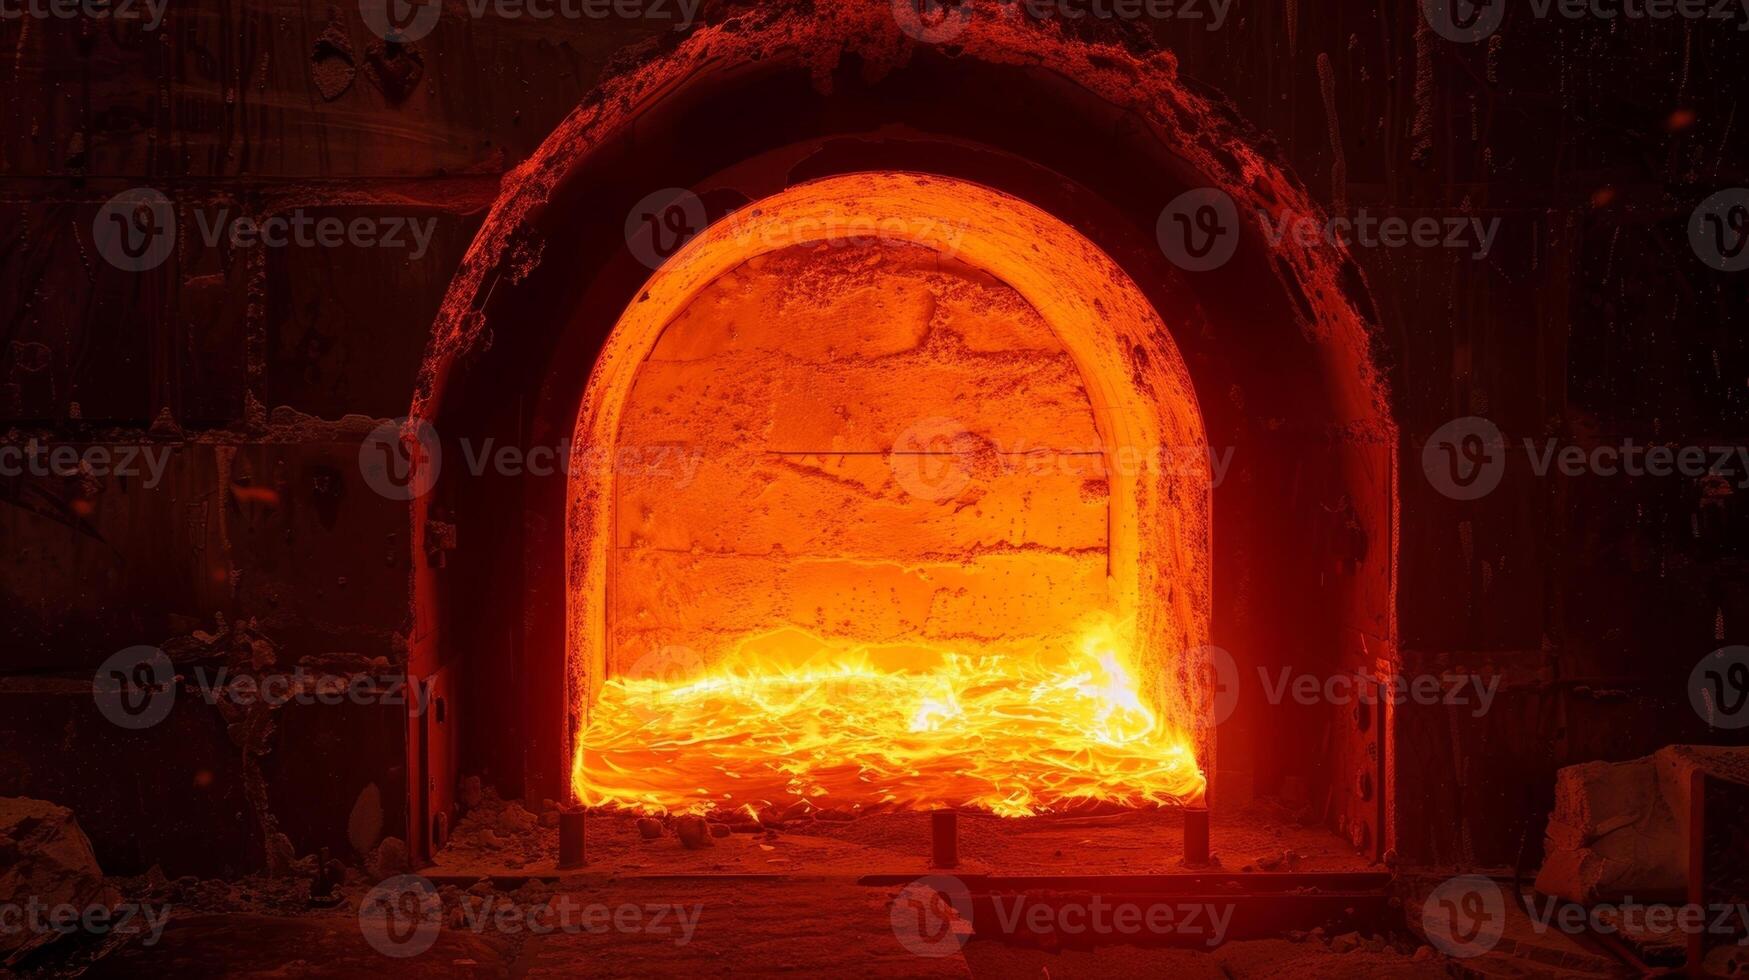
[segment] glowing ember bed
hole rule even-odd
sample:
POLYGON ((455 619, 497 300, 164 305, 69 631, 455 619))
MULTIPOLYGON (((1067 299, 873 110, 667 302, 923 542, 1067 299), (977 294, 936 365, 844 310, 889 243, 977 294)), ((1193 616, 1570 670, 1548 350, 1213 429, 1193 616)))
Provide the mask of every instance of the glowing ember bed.
POLYGON ((606 684, 582 743, 576 779, 584 803, 660 812, 792 814, 800 808, 854 813, 870 805, 977 807, 1001 816, 1083 812, 1114 803, 1130 807, 1200 802, 1205 784, 1188 743, 1142 702, 1133 670, 1111 629, 1092 631, 1073 655, 1030 658, 944 654, 935 669, 884 669, 866 652, 788 670, 736 659, 699 677, 619 677, 606 684))

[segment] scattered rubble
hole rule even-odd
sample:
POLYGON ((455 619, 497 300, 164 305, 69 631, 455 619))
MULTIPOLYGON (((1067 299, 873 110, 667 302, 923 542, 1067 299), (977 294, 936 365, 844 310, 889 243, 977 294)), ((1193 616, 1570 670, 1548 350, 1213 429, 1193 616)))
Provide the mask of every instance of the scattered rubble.
MULTIPOLYGON (((511 869, 549 860, 557 851, 557 831, 519 801, 501 799, 494 788, 483 786, 478 776, 462 779, 459 796, 464 811, 454 828, 445 852, 464 859, 488 852, 511 869)), ((549 801, 542 801, 543 810, 549 801)))
POLYGON ((693 850, 714 846, 714 840, 704 817, 693 815, 683 815, 674 819, 674 828, 677 836, 684 847, 693 850))
POLYGON ((508 803, 500 810, 494 826, 500 835, 514 837, 525 833, 535 828, 539 822, 538 817, 530 812, 519 803, 513 801, 508 803))
POLYGON ((408 845, 397 837, 386 837, 378 845, 371 858, 369 866, 370 873, 379 880, 411 870, 411 858, 408 845))
POLYGON ((1290 849, 1278 854, 1267 855, 1259 858, 1254 862, 1256 869, 1267 872, 1293 871, 1298 869, 1301 859, 1298 853, 1290 849))
MULTIPOLYGON (((46 801, 26 798, 0 798, 0 898, 29 896, 45 904, 69 904, 81 907, 94 905, 111 906, 119 899, 114 889, 106 883, 90 843, 79 826, 71 810, 46 801)), ((25 930, 0 931, 0 953, 9 953, 32 943, 40 937, 25 930)))
POLYGON ((1539 892, 1585 904, 1622 900, 1630 896, 1643 900, 1681 897, 1685 884, 1690 776, 1695 769, 1723 759, 1749 756, 1749 748, 1670 746, 1648 757, 1616 763, 1592 762, 1563 768, 1557 773, 1554 804, 1545 833, 1545 860, 1534 885, 1539 892))

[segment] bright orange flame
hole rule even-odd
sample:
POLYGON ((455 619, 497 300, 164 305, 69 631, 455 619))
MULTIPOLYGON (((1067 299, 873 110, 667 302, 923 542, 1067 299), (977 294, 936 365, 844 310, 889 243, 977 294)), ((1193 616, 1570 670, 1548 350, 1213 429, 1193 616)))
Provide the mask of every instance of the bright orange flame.
POLYGON ((866 650, 816 653, 807 664, 742 647, 714 668, 681 678, 620 677, 606 682, 574 759, 573 787, 582 803, 659 812, 726 810, 809 801, 822 808, 885 803, 915 806, 973 806, 1009 817, 1057 811, 1095 800, 1131 806, 1195 803, 1206 785, 1188 741, 1145 704, 1118 630, 1104 624, 1088 630, 1077 648, 1064 654, 966 656, 942 651, 926 669, 887 668, 866 650))

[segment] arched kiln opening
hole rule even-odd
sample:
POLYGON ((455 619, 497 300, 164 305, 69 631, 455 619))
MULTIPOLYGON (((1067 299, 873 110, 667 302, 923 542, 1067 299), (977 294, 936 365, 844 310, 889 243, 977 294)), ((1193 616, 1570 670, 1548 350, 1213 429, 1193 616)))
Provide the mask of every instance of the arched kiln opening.
MULTIPOLYGON (((1053 305, 1095 302, 1094 314, 1050 321, 1051 333, 1078 368, 1102 448, 1209 446, 1158 464, 1159 477, 1107 488, 1107 597, 1133 631, 1134 657, 1168 668, 1146 676, 1151 707, 1194 706, 1179 726, 1209 778, 1215 822, 1256 795, 1292 824, 1336 831, 1344 848, 1376 857, 1391 845, 1392 717, 1268 697, 1281 674, 1388 676, 1395 666, 1396 428, 1389 411, 1387 339, 1371 320, 1364 280, 1339 248, 1271 238, 1265 226, 1319 213, 1311 197, 1229 109, 1178 78, 1170 58, 1076 40, 1017 21, 972 19, 950 48, 914 43, 893 26, 884 5, 822 5, 805 17, 751 16, 700 32, 607 81, 507 181, 444 301, 409 415, 439 432, 449 461, 488 445, 544 452, 574 443, 598 461, 622 436, 616 420, 669 319, 754 251, 772 252, 819 238, 818 227, 781 226, 755 249, 726 232, 805 191, 876 174, 914 182, 900 193, 846 197, 835 220, 861 216, 864 236, 916 208, 918 179, 959 186, 928 218, 943 229, 972 204, 968 186, 1012 205, 976 214, 989 239, 907 244, 950 256, 1026 299, 1049 323, 1053 305), (1180 195, 1212 189, 1231 198, 1241 239, 1225 266, 1197 273, 1172 264, 1157 238, 1160 215, 1180 195), (625 232, 653 193, 692 194, 703 232, 653 274, 625 232), (1127 385, 1146 395, 1146 412, 1117 412, 1127 385), (1194 542, 1203 557, 1179 562, 1164 542, 1194 542), (635 331, 620 321, 666 304, 635 331), (1132 620, 1119 600, 1140 595, 1132 620), (1141 418, 1156 431, 1120 432, 1141 418)), ((627 665, 610 659, 606 550, 615 537, 612 485, 446 465, 430 493, 412 500, 415 623, 409 670, 447 697, 448 713, 410 719, 409 760, 416 846, 441 847, 459 774, 479 774, 510 795, 559 800, 574 792, 575 739, 602 684, 627 665)), ((788 607, 814 637, 833 632, 792 599, 788 607)), ((957 445, 958 434, 924 428, 920 445, 957 445)))
POLYGON ((1208 444, 1184 362, 1155 309, 1117 265, 1071 227, 1019 199, 966 181, 907 173, 854 173, 798 185, 724 217, 662 265, 617 323, 590 379, 574 439, 614 464, 573 469, 567 530, 570 685, 583 732, 574 732, 573 791, 586 801, 661 808, 787 803, 976 805, 1019 814, 1099 801, 1133 804, 1201 801, 1204 787, 1194 743, 1207 735, 1182 671, 1185 653, 1206 643, 1210 576, 1208 444))

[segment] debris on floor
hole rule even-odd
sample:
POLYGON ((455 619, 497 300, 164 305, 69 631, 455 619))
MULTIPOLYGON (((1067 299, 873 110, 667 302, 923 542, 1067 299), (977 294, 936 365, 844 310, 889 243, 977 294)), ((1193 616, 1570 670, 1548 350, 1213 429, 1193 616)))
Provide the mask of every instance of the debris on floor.
MULTIPOLYGON (((71 810, 43 800, 15 797, 0 799, 0 901, 12 902, 15 897, 28 896, 46 906, 107 907, 118 901, 114 890, 106 883, 91 846, 71 810)), ((34 933, 25 928, 0 928, 0 957, 53 940, 54 934, 34 933)))
POLYGON ((1545 835, 1545 860, 1535 882, 1538 892, 1585 904, 1634 898, 1641 900, 1680 899, 1685 892, 1688 843, 1690 775, 1698 768, 1733 761, 1739 767, 1749 763, 1749 748, 1669 746, 1650 756, 1618 763, 1592 762, 1563 768, 1557 773, 1555 800, 1545 835))

